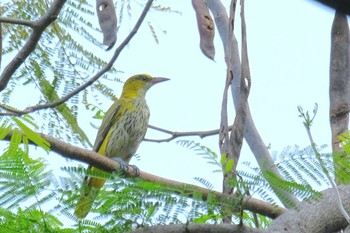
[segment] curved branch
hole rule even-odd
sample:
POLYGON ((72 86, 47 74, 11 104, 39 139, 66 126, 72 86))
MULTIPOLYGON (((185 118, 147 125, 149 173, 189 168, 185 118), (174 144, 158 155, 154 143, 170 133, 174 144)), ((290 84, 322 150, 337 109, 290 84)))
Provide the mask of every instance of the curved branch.
POLYGON ((17 69, 26 59, 34 50, 44 31, 49 25, 57 19, 59 13, 67 0, 55 0, 51 6, 45 14, 38 20, 33 22, 33 27, 32 25, 33 30, 30 36, 27 41, 21 49, 12 60, 5 68, 3 72, 0 76, 0 92, 5 89, 10 79, 17 69))
MULTIPOLYGON (((232 45, 233 51, 231 59, 233 75, 233 79, 231 87, 231 91, 235 107, 237 108, 240 96, 241 80, 241 64, 239 56, 238 43, 234 35, 232 38, 228 38, 229 19, 226 10, 221 1, 207 0, 208 6, 214 16, 214 19, 221 37, 225 52, 227 54, 227 47, 232 45)), ((245 126, 244 127, 244 137, 256 159, 262 171, 268 170, 277 176, 282 178, 282 176, 276 167, 267 148, 255 126, 250 110, 249 103, 247 103, 245 126)), ((294 207, 290 203, 298 205, 299 201, 295 196, 277 187, 273 187, 276 191, 276 193, 280 193, 284 198, 279 198, 286 207, 294 207)))
MULTIPOLYGON (((144 9, 134 27, 130 33, 115 51, 113 56, 104 68, 103 68, 85 83, 83 84, 73 91, 57 101, 50 103, 39 105, 32 106, 28 107, 23 110, 18 110, 12 109, 8 112, 0 113, 0 116, 9 115, 15 115, 17 116, 22 115, 36 111, 49 108, 54 108, 65 102, 77 94, 91 85, 103 75, 110 70, 122 51, 135 35, 140 27, 148 12, 152 4, 153 0, 148 0, 148 1, 144 9)), ((0 92, 1 90, 1 75, 0 77, 0 92)), ((0 107, 6 109, 4 106, 0 105, 0 107)))
MULTIPOLYGON (((111 172, 115 171, 120 168, 120 164, 117 162, 111 159, 101 155, 93 151, 75 146, 72 145, 48 135, 42 134, 39 135, 48 142, 52 151, 57 153, 64 157, 83 162, 93 165, 93 166, 106 171, 111 172)), ((186 196, 192 197, 194 191, 202 193, 202 200, 206 201, 209 195, 215 195, 218 199, 222 201, 237 202, 235 195, 228 195, 218 192, 206 189, 201 187, 172 180, 157 176, 141 171, 139 177, 146 181, 155 182, 177 187, 181 188, 190 187, 186 196)), ((285 209, 248 196, 243 199, 243 205, 246 210, 249 210, 271 218, 276 218, 285 211, 285 209)), ((130 177, 135 177, 136 170, 131 166, 125 172, 125 176, 130 177)), ((6 141, 11 139, 12 134, 10 133, 5 137, 6 141)))
MULTIPOLYGON (((150 125, 148 125, 149 128, 165 133, 171 135, 170 137, 163 139, 149 139, 145 138, 144 141, 161 143, 162 142, 168 142, 173 140, 179 137, 196 136, 203 138, 209 136, 217 135, 220 131, 219 129, 204 131, 197 131, 177 132, 168 130, 158 127, 150 125)), ((229 132, 232 128, 232 126, 229 126, 228 128, 229 132)))
MULTIPOLYGON (((292 210, 288 211, 272 222, 272 224, 267 228, 267 232, 310 232, 315 233, 334 232, 338 232, 348 226, 348 223, 340 211, 337 204, 337 198, 333 188, 330 188, 322 191, 322 198, 317 200, 307 201, 302 202, 298 207, 299 211, 294 211, 292 210)), ((343 202, 346 211, 350 212, 350 201, 349 197, 350 189, 350 185, 345 186, 337 186, 340 192, 340 196, 343 202)))

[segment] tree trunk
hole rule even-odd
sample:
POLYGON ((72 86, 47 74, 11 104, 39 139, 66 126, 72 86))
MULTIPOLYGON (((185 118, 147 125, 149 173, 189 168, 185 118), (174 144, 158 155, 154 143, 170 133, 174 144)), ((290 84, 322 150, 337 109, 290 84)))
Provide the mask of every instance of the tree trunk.
MULTIPOLYGON (((349 27, 347 17, 346 15, 337 11, 334 18, 331 33, 331 46, 330 69, 330 85, 329 89, 330 103, 330 110, 329 115, 332 134, 332 149, 333 153, 339 153, 344 152, 339 143, 339 135, 347 131, 349 122, 350 94, 350 85, 349 48, 349 27)), ((343 167, 339 167, 335 162, 335 172, 338 183, 342 183, 347 182, 340 178, 343 167)))

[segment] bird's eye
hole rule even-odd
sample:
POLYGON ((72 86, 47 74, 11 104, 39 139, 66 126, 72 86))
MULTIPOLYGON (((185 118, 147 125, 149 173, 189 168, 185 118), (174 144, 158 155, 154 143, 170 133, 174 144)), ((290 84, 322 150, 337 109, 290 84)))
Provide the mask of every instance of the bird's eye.
POLYGON ((148 77, 144 76, 142 76, 139 78, 143 81, 148 81, 148 77))

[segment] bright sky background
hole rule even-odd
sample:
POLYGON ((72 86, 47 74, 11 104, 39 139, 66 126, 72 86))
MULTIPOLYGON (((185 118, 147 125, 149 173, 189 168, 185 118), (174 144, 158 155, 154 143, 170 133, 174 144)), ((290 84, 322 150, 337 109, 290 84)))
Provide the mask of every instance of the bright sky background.
MULTIPOLYGON (((302 123, 302 119, 298 117, 297 105, 301 105, 304 109, 312 112, 315 103, 319 104, 319 110, 312 129, 315 141, 319 144, 330 144, 330 130, 328 118, 329 102, 328 98, 330 34, 334 11, 311 1, 246 1, 246 18, 249 56, 252 80, 252 87, 249 99, 250 108, 257 128, 266 144, 271 144, 272 151, 280 151, 287 146, 297 145, 304 147, 309 145, 308 137, 302 123)), ((220 120, 220 110, 226 70, 222 45, 217 32, 215 38, 216 52, 215 63, 207 58, 200 52, 197 26, 193 9, 190 1, 158 1, 163 5, 179 11, 181 15, 174 13, 150 13, 146 19, 155 27, 160 44, 156 45, 146 24, 120 57, 114 67, 125 72, 124 79, 136 73, 148 73, 152 75, 170 77, 171 81, 157 85, 148 92, 147 98, 151 111, 150 124, 176 131, 185 131, 208 130, 218 128, 220 120), (166 30, 167 34, 162 34, 161 30, 166 30)), ((132 160, 141 170, 176 180, 197 184, 193 177, 202 177, 214 184, 216 190, 221 190, 221 174, 211 172, 218 168, 206 165, 206 161, 193 151, 181 147, 173 142, 160 144, 145 142, 139 148, 140 161, 132 160)), ((195 140, 219 153, 217 135, 202 140, 192 137, 183 139, 195 140)), ((248 147, 245 142, 241 156, 241 161, 254 160, 248 147)), ((162 138, 167 136, 148 131, 147 138, 162 138)), ((122 32, 117 36, 121 39, 127 35, 122 32)), ((236 32, 240 32, 240 24, 236 24, 236 32)), ((120 93, 120 87, 116 87, 116 93, 120 93)), ((231 114, 230 124, 235 115, 231 114)), ((238 41, 240 36, 236 34, 238 41)))
MULTIPOLYGON (((315 141, 319 144, 330 144, 330 130, 328 118, 329 102, 328 98, 330 33, 334 11, 311 1, 290 1, 271 0, 267 1, 246 1, 246 18, 249 56, 252 80, 252 86, 249 98, 250 108, 257 128, 265 143, 271 146, 271 151, 281 151, 287 146, 297 145, 304 147, 310 144, 297 109, 298 104, 311 113, 316 102, 320 107, 312 129, 315 141)), ((199 49, 199 39, 195 15, 190 1, 157 1, 164 6, 169 6, 180 13, 170 13, 150 12, 138 33, 116 61, 115 68, 123 72, 117 77, 124 81, 133 74, 146 73, 156 76, 168 77, 172 80, 155 86, 147 93, 147 99, 151 112, 150 124, 174 131, 193 131, 217 129, 219 127, 221 102, 226 72, 222 45, 217 31, 215 39, 216 53, 214 62, 205 57, 199 49), (151 22, 157 34, 159 44, 155 43, 146 22, 151 22)), ((207 164, 207 161, 190 149, 181 147, 175 140, 169 143, 157 143, 143 142, 138 151, 139 159, 132 159, 130 164, 135 164, 142 170, 156 175, 189 183, 200 184, 192 178, 200 177, 209 181, 214 185, 214 189, 220 191, 222 183, 222 174, 211 172, 219 168, 207 164)), ((127 35, 133 26, 143 8, 137 4, 131 4, 132 18, 124 17, 124 23, 118 34, 117 46, 127 35)), ((218 136, 212 136, 201 140, 197 137, 179 138, 196 141, 218 153, 218 136)), ((88 131, 92 143, 96 135, 96 130, 91 127, 90 123, 98 124, 100 123, 86 118, 86 114, 82 113, 79 117, 80 126, 88 131)), ((244 143, 240 161, 255 161, 246 143, 244 143)), ((146 138, 165 138, 169 136, 149 130, 146 138)), ((123 84, 115 84, 115 94, 119 96, 123 84)), ((101 54, 108 60, 114 51, 106 52, 101 50, 101 54)), ((112 102, 104 101, 100 108, 107 110, 112 102)), ((236 37, 240 42, 240 24, 236 24, 236 37)), ((229 123, 233 122, 234 116, 232 103, 230 107, 231 117, 229 123)), ((58 164, 56 155, 53 163, 58 164)), ((66 163, 63 158, 60 164, 66 163)))
MULTIPOLYGON (((309 145, 307 134, 298 115, 297 106, 301 105, 304 109, 312 112, 315 103, 319 104, 319 110, 312 129, 314 138, 317 144, 330 144, 331 137, 328 117, 329 103, 328 95, 330 40, 330 34, 334 11, 311 1, 300 0, 280 1, 282 0, 252 1, 247 0, 245 5, 249 55, 252 81, 252 86, 249 98, 250 109, 256 126, 266 145, 271 144, 271 151, 280 151, 287 146, 297 145, 304 147, 309 145)), ((220 121, 220 110, 226 70, 222 45, 217 31, 215 38, 216 52, 215 63, 204 56, 199 48, 199 38, 195 15, 190 1, 174 1, 168 0, 155 2, 164 6, 168 6, 181 13, 149 12, 140 30, 115 63, 115 68, 123 72, 117 77, 124 81, 129 77, 138 73, 147 73, 151 75, 167 77, 172 80, 155 86, 148 92, 147 99, 151 112, 150 124, 173 131, 196 131, 218 129, 220 121), (146 22, 151 22, 157 34, 159 44, 155 43, 146 22)), ((130 164, 135 164, 143 171, 168 178, 199 185, 193 178, 200 177, 208 180, 214 185, 214 189, 220 191, 222 182, 222 174, 211 172, 219 168, 207 164, 207 161, 193 151, 176 144, 175 140, 169 143, 157 143, 143 142, 138 150, 139 160, 133 158, 130 164)), ((124 17, 124 24, 118 34, 118 40, 114 49, 122 42, 133 26, 143 8, 139 3, 131 3, 132 18, 124 17)), ((88 118, 83 111, 78 117, 82 128, 87 130, 90 141, 94 141, 97 130, 91 127, 90 123, 99 125, 98 121, 88 118)), ((219 153, 217 136, 212 136, 202 140, 197 137, 180 138, 176 140, 193 140, 219 153)), ((47 158, 50 163, 61 166, 76 164, 51 153, 47 158)), ((255 161, 245 142, 241 156, 241 161, 255 161)), ((149 130, 146 137, 162 139, 169 136, 149 130)), ((101 49, 98 53, 108 60, 114 51, 105 52, 101 49)), ((101 108, 107 111, 112 101, 102 101, 101 108)), ((120 96, 122 84, 115 84, 115 95, 120 96)), ((236 24, 236 37, 240 41, 240 25, 236 24)), ((234 119, 232 103, 229 107, 231 112, 230 125, 234 119)))

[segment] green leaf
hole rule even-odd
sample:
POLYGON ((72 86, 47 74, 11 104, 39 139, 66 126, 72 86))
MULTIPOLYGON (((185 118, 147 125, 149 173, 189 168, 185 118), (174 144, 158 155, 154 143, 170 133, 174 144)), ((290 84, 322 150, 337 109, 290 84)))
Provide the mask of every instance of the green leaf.
POLYGON ((28 127, 21 121, 18 118, 12 117, 12 120, 16 122, 17 126, 21 127, 20 128, 23 132, 28 138, 31 141, 45 150, 48 151, 50 150, 50 144, 37 133, 32 130, 28 127))
POLYGON ((13 133, 12 134, 8 149, 7 148, 6 154, 11 157, 14 156, 15 156, 16 153, 22 140, 22 135, 19 131, 18 129, 14 129, 13 133))
POLYGON ((0 129, 0 140, 3 140, 10 132, 12 128, 10 125, 6 127, 1 126, 0 129))
MULTIPOLYGON (((84 131, 81 129, 78 123, 73 111, 68 107, 66 103, 62 103, 64 104, 59 105, 56 109, 63 117, 69 124, 72 130, 78 137, 77 137, 82 143, 87 142, 91 147, 92 145, 84 131)), ((54 102, 58 100, 59 96, 57 92, 55 91, 53 86, 46 80, 42 78, 41 77, 39 84, 42 88, 44 90, 43 93, 50 102, 54 102)))
POLYGON ((95 114, 93 118, 96 119, 103 119, 105 114, 104 113, 102 110, 98 110, 95 114))
POLYGON ((224 174, 226 174, 232 171, 234 163, 234 160, 233 159, 229 159, 226 163, 224 170, 224 174))
POLYGON ((227 153, 223 153, 221 156, 220 163, 223 167, 226 162, 227 158, 227 153))

